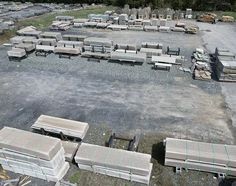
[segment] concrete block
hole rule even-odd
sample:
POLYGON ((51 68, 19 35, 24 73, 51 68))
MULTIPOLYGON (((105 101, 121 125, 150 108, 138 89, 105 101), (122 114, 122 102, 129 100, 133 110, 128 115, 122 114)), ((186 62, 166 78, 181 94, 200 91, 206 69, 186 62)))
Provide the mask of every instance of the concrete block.
POLYGON ((45 115, 41 115, 37 120, 31 127, 31 128, 35 129, 39 129, 43 128, 46 131, 55 133, 59 133, 61 132, 65 135, 78 138, 83 139, 85 136, 89 127, 88 123, 87 123, 76 121, 65 119, 49 116, 45 115))
POLYGON ((0 148, 3 148, 8 149, 14 151, 20 152, 27 155, 36 157, 47 160, 51 160, 61 148, 62 146, 61 141, 58 139, 29 132, 13 128, 5 127, 4 128, 0 130, 0 148))

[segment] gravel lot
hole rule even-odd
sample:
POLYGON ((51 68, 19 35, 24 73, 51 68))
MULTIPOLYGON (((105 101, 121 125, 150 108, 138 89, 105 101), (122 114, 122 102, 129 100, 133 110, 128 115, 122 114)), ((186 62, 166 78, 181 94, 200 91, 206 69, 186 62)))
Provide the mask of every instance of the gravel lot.
MULTIPOLYGON (((140 152, 152 153, 154 166, 151 185, 219 185, 218 181, 214 179, 212 174, 191 171, 182 175, 175 175, 172 168, 164 167, 159 159, 162 154, 158 154, 158 144, 167 136, 211 142, 235 144, 234 131, 234 115, 236 107, 236 97, 231 94, 235 86, 214 81, 206 82, 192 80, 191 75, 178 70, 178 66, 173 67, 170 72, 152 70, 150 65, 135 66, 125 65, 103 61, 99 63, 85 60, 85 58, 75 57, 71 59, 61 59, 53 54, 46 57, 37 57, 33 54, 19 63, 8 61, 6 52, 8 48, 0 47, 0 54, 0 128, 7 126, 28 130, 35 120, 42 114, 50 115, 88 122, 91 127, 84 141, 103 145, 110 131, 132 134, 139 133, 143 135, 140 147, 140 152)), ((185 68, 191 66, 190 59, 191 53, 196 47, 205 46, 212 52, 215 47, 223 44, 233 49, 235 42, 229 39, 235 35, 236 25, 220 24, 215 25, 205 24, 199 24, 201 31, 199 35, 188 35, 181 33, 155 33, 126 31, 118 32, 83 29, 80 32, 85 34, 111 38, 116 43, 141 44, 142 41, 156 41, 164 44, 164 49, 168 46, 181 47, 181 55, 186 56, 188 60, 184 63, 185 68), (221 36, 227 32, 227 39, 217 39, 221 36), (202 30, 211 29, 211 32, 202 30)), ((73 165, 65 179, 70 179, 75 173, 79 174, 79 185, 137 185, 137 183, 132 183, 121 180, 100 175, 91 174, 84 171, 80 171, 73 165)), ((41 185, 46 183, 36 179, 33 185, 41 185)), ((236 53, 235 48, 231 51, 236 53)))

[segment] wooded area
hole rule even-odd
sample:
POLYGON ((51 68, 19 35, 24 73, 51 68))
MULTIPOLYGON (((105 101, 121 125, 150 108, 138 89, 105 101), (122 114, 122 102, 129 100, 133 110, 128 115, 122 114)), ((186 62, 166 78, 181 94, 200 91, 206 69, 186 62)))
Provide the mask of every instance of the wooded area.
MULTIPOLYGON (((97 3, 95 4, 103 3, 109 5, 113 5, 117 6, 122 7, 126 4, 129 4, 131 8, 136 8, 141 7, 150 6, 153 8, 162 8, 169 7, 175 9, 181 9, 183 10, 187 8, 191 8, 194 10, 199 10, 197 11, 204 10, 225 10, 236 11, 236 0, 212 0, 208 1, 202 0, 66 0, 68 1, 62 0, 27 0, 34 3, 66 3, 70 4, 75 3, 90 3, 88 4, 97 3)), ((15 0, 18 1, 20 0, 15 0)))

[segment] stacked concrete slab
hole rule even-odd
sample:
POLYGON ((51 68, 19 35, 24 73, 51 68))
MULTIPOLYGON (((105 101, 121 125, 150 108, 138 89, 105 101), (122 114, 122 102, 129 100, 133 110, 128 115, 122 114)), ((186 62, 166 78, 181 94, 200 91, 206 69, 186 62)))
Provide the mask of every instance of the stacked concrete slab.
POLYGON ((26 56, 26 51, 24 49, 18 48, 13 47, 12 49, 7 52, 9 59, 11 59, 15 58, 20 59, 26 56))
POLYGON ((84 35, 71 35, 67 34, 62 36, 63 38, 63 40, 74 41, 79 41, 84 42, 84 39, 88 37, 84 35))
POLYGON ((191 169, 215 173, 220 174, 236 176, 236 146, 232 145, 217 144, 191 141, 180 139, 167 138, 165 141, 165 165, 169 166, 173 166, 179 168, 191 169))
POLYGON ((48 38, 41 38, 39 39, 38 40, 36 46, 36 52, 43 52, 41 51, 49 53, 54 52, 56 44, 57 44, 56 39, 48 38))
POLYGON ((57 46, 55 48, 54 53, 62 54, 71 55, 77 55, 81 53, 82 45, 83 47, 83 42, 75 41, 68 41, 60 40, 62 41, 58 41, 57 46))
POLYGON ((110 57, 110 53, 113 47, 113 41, 110 41, 112 40, 105 38, 93 37, 89 37, 84 40, 84 52, 82 54, 83 57, 103 58, 106 59, 110 57))
POLYGON ((40 37, 43 38, 56 39, 56 41, 62 40, 62 36, 60 32, 44 32, 40 34, 40 37))
POLYGON ((127 30, 128 28, 128 26, 126 25, 109 25, 107 28, 112 30, 115 31, 127 30))
POLYGON ((49 28, 51 29, 49 30, 56 31, 65 31, 69 29, 71 25, 71 22, 69 21, 53 21, 53 22, 49 28))
POLYGON ((37 120, 31 127, 33 129, 34 129, 38 130, 43 129, 48 132, 56 133, 60 134, 62 132, 64 135, 76 138, 83 139, 85 136, 89 127, 88 123, 87 123, 76 121, 65 119, 49 116, 45 115, 41 115, 37 120))
POLYGON ((90 144, 82 143, 79 148, 77 152, 75 157, 75 161, 78 165, 80 169, 91 171, 95 173, 105 174, 106 175, 124 179, 131 181, 140 182, 140 183, 149 184, 150 177, 152 169, 152 163, 150 163, 151 159, 151 155, 140 153, 111 148, 100 146, 90 144))
POLYGON ((13 172, 27 175, 50 181, 56 182, 62 179, 68 170, 70 165, 65 161, 64 154, 64 150, 61 143, 59 139, 49 137, 17 129, 5 127, 0 131, 0 164, 2 165, 3 169, 8 170, 13 172))
POLYGON ((145 63, 146 61, 146 57, 147 59, 146 53, 137 52, 133 53, 127 52, 126 51, 125 49, 124 52, 116 51, 112 51, 111 54, 111 60, 123 62, 141 63, 145 63))
POLYGON ((29 43, 20 43, 16 45, 15 44, 15 48, 19 48, 23 49, 27 52, 30 52, 34 50, 35 48, 35 44, 29 43))
POLYGON ((144 31, 144 29, 142 25, 129 25, 128 29, 134 31, 144 31))
POLYGON ((23 28, 17 31, 17 34, 23 36, 30 36, 37 37, 38 39, 39 35, 43 32, 42 31, 38 31, 35 27, 31 26, 30 26, 23 28))
POLYGON ((236 60, 235 55, 228 50, 226 49, 222 49, 216 48, 215 54, 216 58, 216 74, 218 78, 219 81, 223 81, 236 82, 236 60))
POLYGON ((145 53, 147 56, 147 57, 151 58, 153 56, 161 56, 162 54, 162 49, 158 49, 148 48, 141 48, 140 51, 141 53, 145 53))

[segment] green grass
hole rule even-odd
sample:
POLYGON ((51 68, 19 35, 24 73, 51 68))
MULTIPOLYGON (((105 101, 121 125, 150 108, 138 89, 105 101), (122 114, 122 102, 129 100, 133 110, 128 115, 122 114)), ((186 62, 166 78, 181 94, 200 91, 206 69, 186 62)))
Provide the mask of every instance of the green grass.
POLYGON ((16 32, 15 28, 14 30, 10 30, 4 31, 5 32, 1 35, 0 36, 0 44, 2 44, 8 42, 10 38, 14 36, 16 32))
POLYGON ((80 178, 80 171, 78 171, 70 177, 69 180, 71 183, 78 183, 80 178))
MULTIPOLYGON (((101 14, 108 10, 112 10, 115 8, 111 6, 105 6, 103 7, 94 7, 82 10, 76 10, 68 11, 57 13, 50 13, 35 17, 29 18, 22 20, 18 21, 16 24, 16 28, 19 28, 27 26, 34 26, 40 30, 43 30, 47 28, 51 25, 52 21, 54 21, 56 16, 63 15, 73 16, 76 18, 87 18, 88 14, 94 13, 95 14, 101 14)), ((12 30, 9 30, 4 32, 4 34, 0 35, 0 44, 2 44, 9 41, 10 38, 16 35, 16 29, 12 30)))
POLYGON ((93 13, 96 14, 101 14, 108 10, 111 10, 115 8, 110 6, 106 6, 104 7, 97 7, 81 10, 75 10, 62 12, 58 13, 54 13, 44 14, 44 15, 19 21, 17 25, 21 27, 24 26, 29 26, 31 25, 36 27, 39 29, 44 29, 50 26, 52 22, 53 21, 54 21, 56 16, 62 15, 73 16, 76 18, 87 18, 89 14, 93 13))

